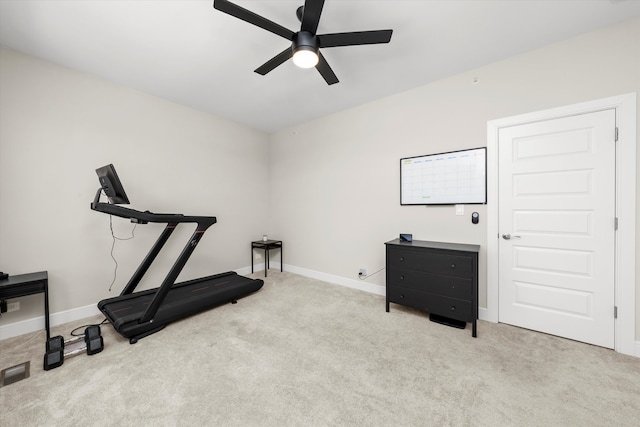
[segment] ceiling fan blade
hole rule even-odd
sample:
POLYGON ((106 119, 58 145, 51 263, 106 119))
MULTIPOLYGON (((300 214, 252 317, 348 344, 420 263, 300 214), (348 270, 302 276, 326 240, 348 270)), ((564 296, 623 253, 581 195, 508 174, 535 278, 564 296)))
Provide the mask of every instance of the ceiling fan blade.
POLYGON ((376 31, 368 31, 352 32, 317 35, 319 43, 319 47, 323 48, 328 47, 333 47, 357 45, 388 43, 392 37, 393 30, 378 30, 376 31))
POLYGON ((316 68, 322 76, 329 86, 330 85, 340 82, 337 77, 327 62, 322 54, 318 51, 319 60, 316 68))
POLYGON ((292 51, 291 47, 289 47, 256 69, 255 72, 262 75, 265 75, 292 57, 292 51))
POLYGON ((324 0, 306 0, 303 11, 302 23, 301 27, 301 31, 306 31, 314 34, 316 33, 320 18, 324 3, 324 0))
POLYGON ((294 34, 294 32, 261 16, 254 13, 226 0, 214 0, 214 8, 244 21, 250 23, 280 36, 289 40, 291 40, 294 34))

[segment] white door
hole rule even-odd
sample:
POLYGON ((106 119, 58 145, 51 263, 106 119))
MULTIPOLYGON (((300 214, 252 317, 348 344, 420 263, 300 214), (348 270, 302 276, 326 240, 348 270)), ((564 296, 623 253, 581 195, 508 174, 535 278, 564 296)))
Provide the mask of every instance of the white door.
POLYGON ((498 134, 499 185, 499 321, 526 328, 609 348, 614 348, 615 180, 615 109, 502 128, 498 134))

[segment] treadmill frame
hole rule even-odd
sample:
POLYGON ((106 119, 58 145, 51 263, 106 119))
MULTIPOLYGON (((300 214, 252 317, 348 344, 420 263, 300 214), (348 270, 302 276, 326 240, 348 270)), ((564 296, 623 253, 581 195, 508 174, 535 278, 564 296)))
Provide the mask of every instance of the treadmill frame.
MULTIPOLYGON (((111 322, 119 333, 130 339, 131 344, 135 343, 138 339, 158 331, 163 328, 165 324, 153 324, 155 317, 163 302, 173 287, 221 276, 237 274, 233 272, 224 273, 217 275, 176 284, 175 282, 206 230, 217 221, 216 217, 206 216, 188 216, 180 214, 170 214, 154 213, 147 211, 143 212, 113 204, 100 202, 102 188, 99 188, 91 205, 91 209, 96 211, 129 219, 133 222, 138 224, 155 223, 166 223, 166 226, 127 284, 123 289, 120 296, 101 301, 98 306, 111 322), (117 326, 114 319, 102 309, 103 305, 116 300, 125 298, 129 295, 133 295, 136 288, 166 243, 173 232, 180 223, 197 223, 196 228, 177 259, 158 288, 139 292, 147 294, 156 291, 150 303, 140 318, 133 334, 128 333, 117 326)), ((259 283, 258 287, 248 292, 244 288, 229 301, 233 302, 238 298, 261 288, 264 282, 259 279, 247 279, 259 283)))

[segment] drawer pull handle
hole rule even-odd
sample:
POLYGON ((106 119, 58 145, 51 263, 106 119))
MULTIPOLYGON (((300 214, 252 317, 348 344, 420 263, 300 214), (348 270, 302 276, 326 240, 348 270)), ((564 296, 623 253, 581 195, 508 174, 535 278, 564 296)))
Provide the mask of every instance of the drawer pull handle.
POLYGON ((404 276, 402 274, 400 277, 400 280, 404 280, 404 276))
POLYGON ((455 306, 451 306, 451 310, 452 312, 456 310, 456 307, 455 306))
POLYGON ((400 297, 402 299, 404 299, 405 295, 404 297, 404 294, 401 294, 400 297))
POLYGON ((454 262, 452 265, 451 263, 451 268, 454 269, 456 268, 456 264, 454 262))
POLYGON ((400 257, 400 261, 404 261, 404 257, 400 257))

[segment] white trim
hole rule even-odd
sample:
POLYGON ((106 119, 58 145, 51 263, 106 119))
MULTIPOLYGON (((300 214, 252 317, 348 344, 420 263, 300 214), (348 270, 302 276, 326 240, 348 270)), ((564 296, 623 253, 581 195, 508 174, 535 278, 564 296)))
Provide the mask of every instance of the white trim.
MULTIPOLYGON (((368 283, 364 280, 355 280, 303 268, 292 266, 285 264, 284 270, 292 273, 359 290, 380 295, 386 295, 385 286, 368 283)), ((44 330, 45 325, 44 316, 41 316, 9 324, 0 326, 0 341, 6 339, 40 330, 44 330)), ((78 320, 100 314, 99 310, 95 304, 87 306, 56 313, 50 314, 50 325, 51 327, 78 320)), ((251 267, 248 266, 233 270, 239 274, 244 275, 251 274, 251 267)), ((254 273, 264 272, 264 263, 254 264, 254 273)), ((280 263, 276 262, 270 262, 270 269, 280 269, 280 263)))
MULTIPOLYGON (((256 273, 260 273, 264 274, 265 263, 260 263, 258 264, 254 264, 253 273, 250 266, 243 267, 235 270, 232 270, 241 275, 249 275, 256 273)), ((270 261, 269 266, 269 270, 280 270, 280 262, 274 262, 270 261)), ((288 267, 285 263, 285 269, 288 267)))
MULTIPOLYGON (((284 271, 316 279, 330 283, 384 296, 386 295, 386 290, 385 286, 368 283, 366 279, 362 280, 358 279, 351 279, 326 273, 316 271, 290 265, 284 263, 284 271)), ((251 274, 251 267, 244 267, 234 271, 241 275, 251 274)), ((254 265, 254 273, 263 272, 264 268, 264 263, 254 265)), ((280 263, 276 262, 270 262, 270 270, 275 269, 280 270, 280 263)))
POLYGON ((386 295, 386 290, 385 286, 369 283, 365 280, 355 279, 350 279, 339 276, 329 274, 303 268, 293 266, 285 264, 284 267, 284 271, 308 277, 338 285, 371 293, 384 296, 386 295))
POLYGON ((636 251, 635 247, 636 235, 635 223, 636 217, 636 92, 622 95, 531 113, 490 121, 487 124, 487 178, 488 192, 487 215, 487 321, 499 322, 499 308, 498 285, 499 272, 498 257, 498 149, 498 133, 501 128, 608 109, 615 108, 617 125, 619 129, 616 163, 616 209, 620 227, 616 236, 615 303, 618 308, 618 317, 615 323, 615 351, 629 355, 639 355, 635 338, 635 267, 636 251))
MULTIPOLYGON (((250 265, 246 267, 244 267, 234 270, 232 271, 234 271, 240 275, 247 275, 252 274, 250 265)), ((263 263, 259 263, 261 264, 254 264, 254 272, 257 273, 263 271, 264 269, 265 264, 263 263)), ((276 264, 277 264, 277 268, 279 269, 280 267, 279 263, 273 263, 270 262, 270 269, 275 268, 276 268, 276 264)))
MULTIPOLYGON (((386 296, 386 287, 383 285, 378 285, 369 283, 364 280, 359 280, 351 279, 307 269, 285 264, 284 271, 290 272, 295 274, 320 280, 333 284, 347 287, 382 296, 386 296)), ((488 310, 479 306, 478 313, 479 320, 493 321, 488 317, 488 310)), ((250 267, 245 267, 236 271, 240 274, 250 274, 250 267)), ((264 264, 261 264, 262 267, 255 266, 254 271, 257 272, 264 268, 264 264)), ((279 263, 274 263, 270 268, 280 269, 279 263)))
MULTIPOLYGON (((34 318, 28 319, 5 325, 0 326, 0 341, 17 336, 45 329, 45 321, 44 316, 39 316, 34 318)), ((50 328, 66 323, 87 318, 101 313, 95 304, 86 306, 57 313, 50 314, 50 328)))
MULTIPOLYGON (((36 317, 4 325, 0 325, 0 341, 40 330, 44 331, 45 327, 44 315, 36 317)), ((61 312, 53 313, 50 316, 50 328, 66 323, 79 320, 101 314, 96 304, 86 306, 61 312)), ((249 266, 235 270, 238 274, 245 275, 251 273, 251 267, 249 266)), ((257 272, 264 270, 264 263, 254 265, 254 271, 257 272)), ((279 263, 271 263, 270 268, 280 268, 279 263)))
MULTIPOLYGON (((284 264, 285 271, 327 282, 333 285, 338 285, 383 296, 387 294, 384 286, 368 283, 362 280, 356 280, 284 264)), ((0 326, 0 341, 28 333, 34 332, 40 330, 44 330, 44 316, 38 317, 17 322, 7 325, 0 326)), ((87 306, 52 314, 50 318, 51 327, 101 314, 96 305, 92 304, 87 306)), ((479 310, 479 319, 496 323, 492 318, 492 314, 489 309, 480 307, 479 310)), ((635 356, 640 358, 640 341, 636 341, 634 345, 635 349, 630 355, 635 356)), ((248 266, 235 270, 239 274, 249 274, 252 268, 248 266)), ((264 268, 264 264, 254 265, 254 271, 257 272, 264 268)), ((274 268, 280 268, 279 263, 274 263, 274 268)))

